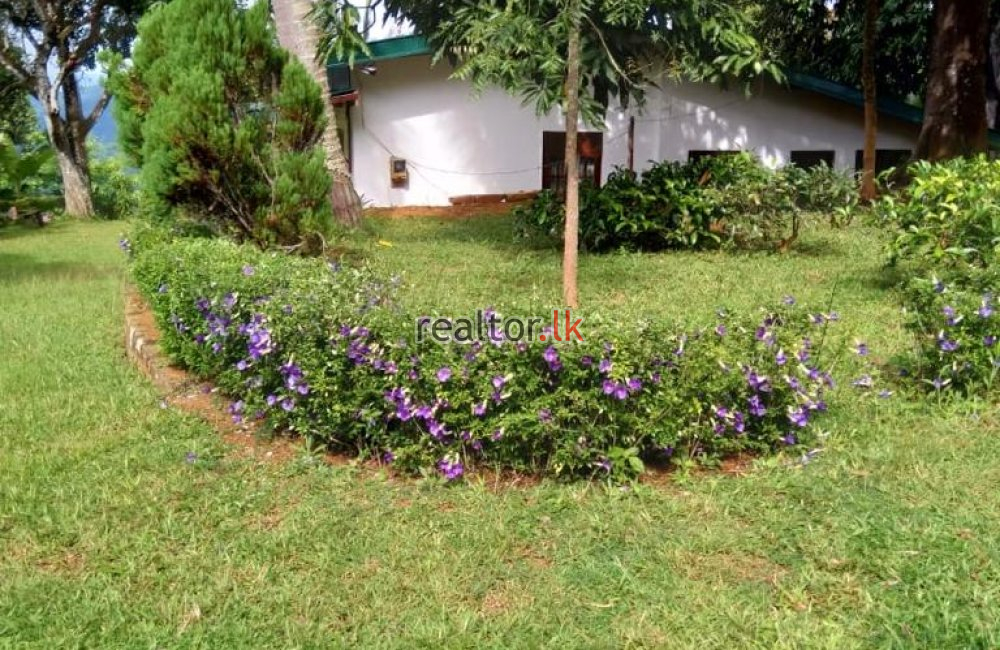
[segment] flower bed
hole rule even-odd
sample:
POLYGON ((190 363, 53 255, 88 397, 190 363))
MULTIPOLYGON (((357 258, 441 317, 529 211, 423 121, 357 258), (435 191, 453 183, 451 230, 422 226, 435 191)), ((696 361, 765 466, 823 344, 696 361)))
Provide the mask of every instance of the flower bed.
POLYGON ((556 344, 497 340, 465 345, 416 341, 416 317, 402 313, 392 302, 397 283, 381 281, 366 271, 259 251, 218 240, 190 239, 137 246, 132 254, 134 277, 158 318, 164 350, 188 369, 217 383, 233 400, 230 410, 234 419, 257 418, 276 430, 295 432, 324 445, 382 459, 405 471, 435 473, 453 481, 475 466, 518 469, 562 476, 596 476, 618 481, 636 476, 648 461, 711 462, 736 453, 765 453, 815 442, 817 420, 828 407, 824 396, 834 385, 823 341, 835 314, 809 314, 790 297, 753 315, 719 314, 702 328, 674 332, 653 323, 619 324, 588 315, 585 342, 556 344))

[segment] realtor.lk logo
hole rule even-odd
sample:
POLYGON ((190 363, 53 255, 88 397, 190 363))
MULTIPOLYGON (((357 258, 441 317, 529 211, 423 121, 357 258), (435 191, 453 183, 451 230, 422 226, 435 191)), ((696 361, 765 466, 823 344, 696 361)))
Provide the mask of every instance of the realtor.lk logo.
POLYGON ((553 310, 551 319, 539 317, 522 318, 518 317, 502 317, 491 309, 476 311, 474 318, 441 318, 421 317, 416 322, 416 336, 418 343, 429 339, 439 343, 470 343, 478 341, 497 344, 507 341, 515 342, 542 341, 568 342, 584 340, 579 328, 583 321, 583 317, 574 319, 570 310, 553 310))

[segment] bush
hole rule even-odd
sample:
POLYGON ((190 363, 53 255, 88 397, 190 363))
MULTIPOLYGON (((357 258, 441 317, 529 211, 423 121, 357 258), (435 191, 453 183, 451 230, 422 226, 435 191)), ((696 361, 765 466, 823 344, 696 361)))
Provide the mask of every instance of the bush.
POLYGON ((154 7, 141 20, 131 65, 121 63, 109 81, 116 95, 116 116, 122 148, 141 169, 142 187, 154 215, 162 219, 191 219, 208 225, 216 232, 265 247, 272 246, 309 252, 321 249, 333 226, 328 201, 330 182, 319 143, 324 127, 323 100, 320 88, 299 63, 278 47, 270 24, 268 3, 257 3, 245 10, 232 0, 177 0, 154 7))
POLYGON ((166 241, 147 238, 134 244, 134 277, 151 304, 162 331, 164 349, 197 374, 214 380, 233 400, 233 418, 260 418, 273 428, 292 431, 335 448, 378 457, 406 471, 438 471, 452 479, 465 467, 479 465, 537 471, 560 476, 595 476, 623 480, 635 476, 647 461, 708 462, 739 452, 761 453, 814 442, 815 421, 826 409, 824 395, 834 382, 823 368, 832 362, 820 346, 829 318, 806 314, 791 301, 746 317, 723 314, 703 328, 680 332, 651 324, 620 324, 592 317, 585 325, 586 342, 551 345, 537 341, 440 345, 416 340, 414 319, 399 311, 393 298, 396 284, 379 280, 366 271, 257 251, 213 239, 166 241))
POLYGON ((138 181, 134 174, 127 171, 124 161, 119 157, 112 156, 94 159, 90 166, 95 212, 98 218, 113 220, 129 218, 136 213, 138 206, 138 181))
MULTIPOLYGON (((585 250, 602 251, 623 247, 644 250, 658 250, 668 248, 697 248, 731 245, 741 248, 785 248, 797 239, 803 211, 849 210, 854 204, 856 191, 854 179, 824 167, 805 170, 790 166, 776 172, 766 169, 748 152, 701 159, 684 164, 670 161, 656 163, 639 178, 634 172, 616 168, 601 188, 581 186, 580 243, 585 250)), ((553 192, 542 192, 533 203, 515 210, 516 230, 520 237, 561 238, 564 219, 563 206, 553 192)))
POLYGON ((982 393, 994 388, 1000 362, 996 341, 1000 333, 1000 318, 995 312, 995 301, 1000 289, 1000 269, 997 265, 997 255, 1000 248, 1000 163, 981 159, 958 159, 936 164, 921 162, 910 166, 911 184, 898 196, 886 196, 875 204, 875 215, 895 232, 888 249, 890 262, 904 269, 903 301, 908 317, 908 325, 917 334, 919 354, 914 361, 916 377, 933 390, 955 389, 969 393, 982 393))

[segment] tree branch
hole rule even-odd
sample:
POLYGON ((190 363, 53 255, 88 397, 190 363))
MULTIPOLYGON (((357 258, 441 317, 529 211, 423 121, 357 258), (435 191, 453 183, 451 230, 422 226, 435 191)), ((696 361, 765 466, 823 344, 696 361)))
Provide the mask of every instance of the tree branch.
POLYGON ((88 51, 97 45, 101 37, 100 23, 104 10, 107 5, 107 0, 96 0, 87 19, 88 29, 87 35, 79 41, 76 48, 71 51, 69 57, 74 69, 85 58, 88 51))
POLYGON ((83 122, 83 130, 85 134, 88 134, 105 110, 110 100, 111 96, 106 87, 102 91, 102 93, 97 102, 83 122))

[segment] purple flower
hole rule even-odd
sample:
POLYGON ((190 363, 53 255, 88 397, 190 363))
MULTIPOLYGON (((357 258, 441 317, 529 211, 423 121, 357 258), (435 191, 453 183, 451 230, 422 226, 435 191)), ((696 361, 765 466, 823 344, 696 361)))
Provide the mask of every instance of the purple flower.
POLYGON ((606 472, 610 473, 612 469, 612 465, 609 459, 603 457, 596 462, 596 466, 606 472))
POLYGON ((757 374, 755 371, 751 370, 747 375, 747 382, 751 389, 762 392, 771 392, 772 389, 768 377, 757 374))
POLYGON ((123 252, 127 253, 131 253, 131 243, 129 239, 125 238, 121 238, 119 241, 119 247, 123 252))
POLYGON ((768 412, 759 394, 753 394, 748 401, 750 414, 756 417, 763 417, 768 412))
POLYGON ((612 367, 612 362, 610 358, 604 356, 599 364, 599 372, 602 374, 607 374, 611 371, 612 367))
POLYGON ((413 412, 410 404, 406 402, 398 403, 395 412, 396 417, 401 421, 405 422, 410 420, 413 416, 413 412))
POLYGON ((979 309, 978 308, 977 313, 980 317, 985 319, 991 317, 994 312, 994 310, 992 306, 988 300, 984 298, 979 309))
POLYGON ((255 271, 254 267, 248 264, 243 266, 242 271, 243 275, 248 277, 254 275, 255 271))
POLYGON ((725 325, 720 323, 716 326, 714 330, 715 334, 720 337, 724 337, 727 333, 727 329, 725 325))
POLYGON ((860 341, 856 343, 854 350, 858 356, 868 356, 869 353, 869 349, 866 343, 860 341))
POLYGON ((274 406, 278 401, 278 397, 274 394, 270 394, 266 396, 266 404, 269 406, 274 406))
POLYGON ((623 383, 616 383, 614 390, 614 396, 617 400, 621 401, 625 400, 628 396, 629 392, 628 387, 623 383))
POLYGON ((502 389, 505 385, 507 381, 507 377, 500 375, 496 375, 491 379, 493 387, 498 390, 502 389))
POLYGON ((939 294, 943 293, 946 289, 945 284, 940 280, 934 277, 933 282, 933 289, 935 293, 939 294))
POLYGON ((546 408, 538 411, 538 418, 540 422, 544 424, 548 424, 552 422, 552 415, 551 410, 546 408))
POLYGON ((281 408, 287 412, 291 412, 295 406, 295 402, 293 398, 289 397, 285 397, 285 398, 281 400, 280 404, 281 408))
POLYGON ((544 360, 548 363, 549 368, 551 372, 559 372, 563 367, 558 353, 554 346, 549 345, 544 352, 543 355, 544 360))
POLYGON ((745 421, 743 413, 736 411, 733 415, 733 426, 734 430, 738 433, 743 433, 745 430, 745 421))
POLYGON ((801 407, 794 409, 790 407, 788 411, 788 420, 793 424, 801 428, 807 426, 808 422, 808 411, 801 407))
POLYGON ((391 450, 387 450, 382 456, 382 462, 385 464, 391 464, 395 460, 396 456, 391 450))
POLYGON ((437 463, 437 467, 446 480, 451 481, 460 478, 464 473, 464 468, 460 460, 455 455, 450 455, 443 458, 437 463))
POLYGON ((485 415, 487 408, 487 402, 483 401, 472 405, 472 412, 475 417, 482 417, 485 415))
POLYGON ((198 457, 196 453, 190 450, 185 456, 185 461, 189 464, 193 464, 197 461, 198 457))
POLYGON ((988 335, 983 338, 983 345, 986 347, 991 347, 996 344, 997 338, 995 335, 988 335))
POLYGON ((627 384, 628 392, 633 393, 637 392, 642 389, 642 384, 641 380, 637 377, 633 377, 628 380, 627 384))
POLYGON ((959 345, 957 341, 949 339, 941 332, 938 337, 938 341, 940 350, 947 353, 956 351, 958 349, 959 345))
POLYGON ((494 431, 491 435, 491 440, 495 442, 501 440, 504 435, 504 428, 499 428, 494 431))
POLYGON ((874 385, 874 380, 870 375, 866 374, 852 382, 853 386, 863 389, 871 389, 874 385))
POLYGON ((775 361, 777 365, 782 366, 787 363, 787 356, 783 350, 779 348, 779 350, 775 357, 775 361))
POLYGON ((785 444, 791 446, 797 444, 797 439, 794 433, 790 432, 781 438, 781 439, 785 444))
POLYGON ((449 435, 449 433, 445 425, 430 417, 426 422, 429 434, 436 440, 441 441, 449 435))
POLYGON ((452 376, 452 370, 447 366, 442 366, 436 373, 436 377, 439 383, 443 383, 447 382, 452 376))
POLYGON ((248 364, 246 360, 241 360, 236 363, 235 366, 238 371, 243 372, 247 370, 248 364))
POLYGON ((787 295, 783 297, 782 301, 785 305, 790 306, 792 306, 796 304, 796 299, 793 297, 795 296, 787 295))
POLYGON ((581 358, 581 365, 588 368, 593 365, 593 357, 589 356, 585 356, 581 358))
POLYGON ((605 379, 602 383, 602 392, 606 395, 610 395, 614 393, 615 389, 615 382, 609 379, 605 379))

